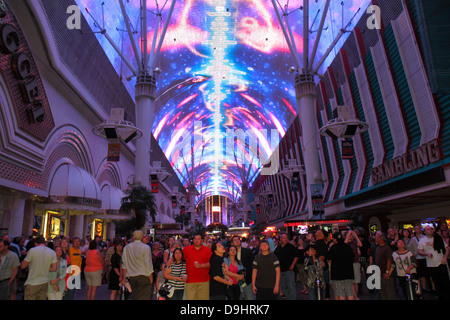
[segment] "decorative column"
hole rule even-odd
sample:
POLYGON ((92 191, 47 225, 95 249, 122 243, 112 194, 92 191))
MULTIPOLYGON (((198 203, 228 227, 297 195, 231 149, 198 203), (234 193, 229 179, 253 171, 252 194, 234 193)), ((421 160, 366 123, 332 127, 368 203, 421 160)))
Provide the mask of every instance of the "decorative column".
POLYGON ((78 238, 82 239, 86 236, 84 233, 84 228, 85 222, 84 224, 85 216, 86 215, 80 214, 72 217, 71 221, 74 223, 74 226, 73 230, 74 234, 69 236, 76 237, 80 237, 78 238))
POLYGON ((10 212, 10 218, 9 229, 8 233, 13 237, 18 236, 22 234, 22 229, 24 214, 25 204, 25 200, 27 199, 20 197, 14 197, 12 201, 12 204, 10 212))
POLYGON ((304 162, 306 170, 307 194, 308 194, 307 205, 310 215, 312 215, 312 203, 311 191, 312 185, 323 184, 319 158, 318 141, 318 135, 319 129, 317 126, 317 114, 316 105, 317 97, 313 74, 297 74, 295 78, 295 87, 299 116, 298 116, 300 128, 302 128, 302 147, 304 162))
POLYGON ((150 153, 152 132, 153 114, 153 104, 155 99, 156 89, 156 78, 148 73, 141 72, 137 78, 135 89, 136 117, 136 124, 138 128, 142 130, 143 134, 141 138, 136 140, 135 174, 135 182, 150 189, 150 153))

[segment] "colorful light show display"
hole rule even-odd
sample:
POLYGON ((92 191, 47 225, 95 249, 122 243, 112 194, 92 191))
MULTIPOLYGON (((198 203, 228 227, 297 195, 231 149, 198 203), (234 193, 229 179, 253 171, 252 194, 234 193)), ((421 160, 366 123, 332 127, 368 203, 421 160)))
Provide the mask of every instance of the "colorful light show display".
MULTIPOLYGON (((194 184, 203 196, 220 195, 228 196, 229 190, 242 186, 240 170, 250 170, 248 175, 250 184, 271 155, 297 115, 293 75, 288 72, 293 64, 289 49, 277 20, 271 0, 178 0, 156 65, 161 71, 157 79, 157 95, 154 110, 153 134, 182 181, 188 187, 194 184)), ((104 21, 104 28, 122 50, 131 63, 136 63, 131 44, 127 38, 124 21, 118 1, 111 0, 103 2, 98 0, 75 0, 85 14, 85 7, 99 21, 104 21)), ((333 1, 319 46, 317 60, 325 52, 340 31, 344 18, 348 20, 361 8, 359 15, 355 17, 355 22, 360 18, 368 4, 368 0, 333 1)), ((302 0, 277 1, 281 8, 290 7, 289 19, 300 56, 302 52, 302 0)), ((131 72, 108 41, 99 32, 98 39, 133 97, 135 79, 130 79, 131 72)), ((131 0, 125 3, 131 24, 136 31, 136 39, 141 47, 139 10, 141 1, 131 0)), ((325 1, 310 1, 310 38, 313 45, 318 22, 317 19, 325 1)), ((156 11, 167 5, 167 0, 148 0, 149 20, 164 22, 164 13, 158 21, 156 11)), ((323 72, 336 55, 345 40, 344 36, 318 72, 323 72)), ((149 48, 161 29, 160 27, 147 30, 147 44, 149 48)), ((94 31, 93 21, 89 15, 84 15, 94 31)))

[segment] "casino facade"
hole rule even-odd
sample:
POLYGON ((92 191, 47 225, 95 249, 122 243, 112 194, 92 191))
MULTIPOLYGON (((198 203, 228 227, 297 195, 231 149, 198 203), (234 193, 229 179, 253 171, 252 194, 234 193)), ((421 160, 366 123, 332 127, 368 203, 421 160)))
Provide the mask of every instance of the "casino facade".
MULTIPOLYGON (((119 211, 121 199, 132 186, 134 174, 134 144, 121 141, 120 161, 108 161, 108 140, 94 134, 92 128, 110 117, 112 107, 124 109, 125 119, 135 123, 134 103, 93 34, 88 29, 71 33, 66 26, 67 15, 61 15, 73 1, 0 1, 0 111, 0 230, 14 236, 42 233, 47 239, 59 235, 67 235, 83 238, 98 235, 105 239, 115 236, 114 222, 131 218, 119 211)), ((182 197, 186 192, 154 138, 152 148, 153 161, 151 165, 168 172, 169 177, 164 181, 158 181, 158 193, 154 193, 158 217, 165 222, 172 222, 181 209, 173 207, 170 194, 177 191, 182 197)))
MULTIPOLYGON (((380 29, 369 29, 366 17, 360 20, 317 86, 317 118, 318 130, 336 116, 336 106, 348 106, 355 117, 368 124, 368 130, 353 137, 353 153, 349 160, 343 152, 342 144, 345 140, 322 136, 317 140, 323 181, 323 211, 314 216, 309 215, 306 206, 305 195, 307 191, 305 176, 300 174, 299 185, 292 189, 291 182, 281 175, 259 176, 253 185, 255 198, 259 199, 258 220, 265 224, 282 230, 304 224, 311 225, 319 220, 332 219, 337 223, 342 219, 344 225, 350 220, 359 219, 364 226, 373 230, 385 230, 389 227, 401 228, 422 223, 443 223, 450 218, 450 161, 449 126, 450 98, 449 61, 446 57, 450 52, 449 41, 449 30, 443 26, 450 12, 447 6, 441 1, 400 0, 390 1, 378 0, 371 3, 380 7, 381 18, 380 29), (271 190, 270 202, 264 192, 271 190)), ((303 151, 299 144, 301 140, 298 122, 294 121, 279 145, 279 151, 282 168, 292 158, 303 164, 303 151)))

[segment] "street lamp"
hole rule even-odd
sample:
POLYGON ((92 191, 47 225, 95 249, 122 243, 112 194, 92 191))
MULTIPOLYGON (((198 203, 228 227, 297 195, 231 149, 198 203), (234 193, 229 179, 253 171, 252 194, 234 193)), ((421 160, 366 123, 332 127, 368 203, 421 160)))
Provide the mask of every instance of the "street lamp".
POLYGON ((368 124, 360 120, 353 116, 348 106, 337 106, 337 117, 332 119, 320 129, 320 134, 323 136, 330 137, 334 139, 343 139, 342 146, 342 159, 354 159, 353 142, 352 138, 356 135, 360 134, 368 130, 368 124))
POLYGON ((303 166, 297 164, 297 159, 293 158, 295 159, 288 159, 286 162, 286 166, 281 170, 277 174, 277 175, 281 175, 283 176, 290 181, 294 175, 305 175, 306 173, 304 169, 302 168, 303 166))
POLYGON ((105 138, 109 140, 121 140, 126 143, 127 143, 134 139, 142 137, 142 130, 134 126, 132 122, 124 120, 124 109, 120 108, 111 108, 111 114, 108 120, 106 120, 101 124, 94 126, 92 130, 95 135, 105 138))
POLYGON ((332 119, 320 129, 320 133, 322 136, 326 136, 337 139, 338 138, 345 138, 343 139, 351 138, 356 135, 365 132, 368 128, 368 123, 361 121, 352 115, 348 106, 337 106, 337 117, 332 119))

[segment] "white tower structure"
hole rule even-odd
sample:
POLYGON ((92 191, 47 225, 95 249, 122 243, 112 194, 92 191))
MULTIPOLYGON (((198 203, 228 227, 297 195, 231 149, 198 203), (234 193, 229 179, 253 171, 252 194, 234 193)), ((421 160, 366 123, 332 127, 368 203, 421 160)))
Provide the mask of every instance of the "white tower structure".
POLYGON ((136 126, 142 133, 142 138, 136 140, 135 169, 135 184, 139 184, 150 189, 150 154, 152 130, 154 112, 153 107, 156 96, 156 75, 162 72, 156 65, 157 61, 174 8, 176 0, 171 0, 170 8, 168 10, 161 34, 158 39, 159 27, 162 20, 162 15, 165 5, 161 8, 157 5, 157 9, 154 13, 156 17, 154 31, 154 37, 151 45, 149 49, 147 36, 149 24, 148 19, 147 0, 142 0, 140 8, 141 27, 140 34, 140 46, 138 46, 130 20, 123 0, 118 0, 129 38, 137 65, 133 66, 128 57, 123 54, 119 47, 113 40, 108 33, 105 28, 101 28, 101 26, 92 15, 88 12, 94 21, 96 26, 100 29, 100 33, 106 38, 120 56, 124 63, 128 66, 132 73, 132 77, 136 77, 135 92, 136 122, 136 126))

